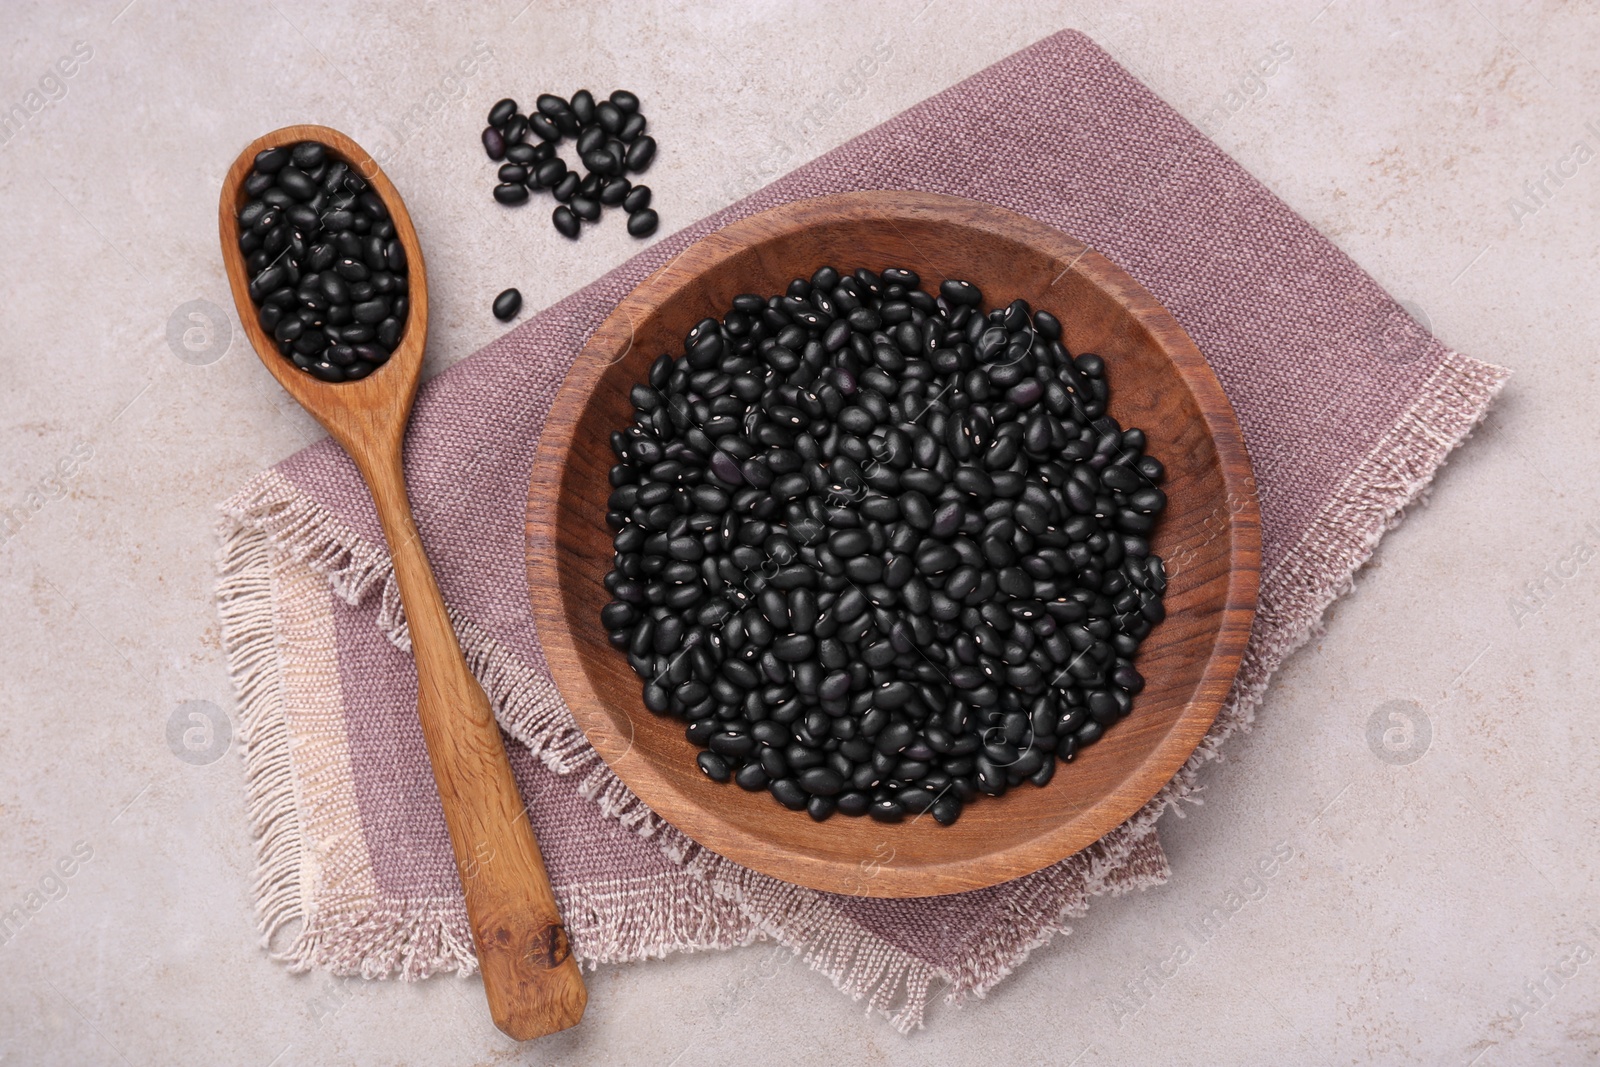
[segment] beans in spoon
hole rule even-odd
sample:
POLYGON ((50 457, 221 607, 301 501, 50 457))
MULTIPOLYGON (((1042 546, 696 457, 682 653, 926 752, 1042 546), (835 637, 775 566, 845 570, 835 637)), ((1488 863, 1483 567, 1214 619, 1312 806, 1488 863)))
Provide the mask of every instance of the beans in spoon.
POLYGON ((250 279, 249 290, 262 329, 272 336, 281 354, 297 367, 327 382, 363 379, 386 362, 398 344, 410 311, 406 253, 381 198, 350 164, 321 143, 310 141, 265 150, 257 155, 244 186, 248 198, 238 211, 239 243, 250 279))

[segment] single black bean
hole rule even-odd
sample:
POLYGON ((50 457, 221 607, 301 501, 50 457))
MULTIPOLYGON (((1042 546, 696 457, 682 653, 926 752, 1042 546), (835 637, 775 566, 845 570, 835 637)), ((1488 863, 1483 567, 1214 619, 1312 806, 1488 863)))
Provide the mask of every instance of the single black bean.
POLYGON ((308 173, 317 169, 324 161, 326 157, 326 149, 324 145, 314 141, 307 141, 297 144, 291 154, 291 161, 296 168, 308 173))
POLYGON ((578 137, 578 152, 579 158, 605 146, 605 131, 599 126, 587 126, 578 137))
POLYGON ((606 147, 602 146, 590 150, 580 157, 585 167, 594 174, 604 176, 620 173, 621 167, 618 161, 606 147))
POLYGON ((976 307, 982 302, 982 292, 970 282, 952 279, 942 282, 940 286, 940 295, 950 305, 976 307))
POLYGON ((491 127, 502 127, 518 112, 518 105, 513 99, 508 98, 498 101, 489 112, 487 121, 491 127))
POLYGON ((815 796, 834 797, 842 790, 844 783, 840 775, 828 766, 811 767, 801 772, 798 781, 802 789, 815 796))
POLYGON ((627 170, 636 173, 640 173, 648 169, 655 155, 656 145, 654 138, 648 135, 641 135, 634 140, 627 150, 624 161, 627 170))
POLYGON ((548 188, 552 188, 559 184, 568 172, 565 162, 559 156, 546 161, 538 166, 535 175, 538 185, 548 188))
POLYGON ((318 186, 304 171, 294 166, 288 166, 280 170, 276 176, 276 184, 293 198, 302 201, 309 201, 318 193, 318 186))
MULTIPOLYGON (((548 116, 543 114, 535 114, 528 117, 526 121, 527 129, 535 134, 541 140, 552 144, 561 140, 562 132, 558 125, 548 116)), ((508 141, 521 139, 512 135, 519 120, 513 119, 507 128, 508 141)))
POLYGON ((653 233, 658 225, 658 216, 654 210, 646 208, 631 213, 628 218, 627 229, 630 235, 637 237, 646 237, 653 233))
POLYGON ((578 122, 582 125, 587 125, 594 121, 595 101, 591 92, 586 89, 581 89, 572 96, 570 103, 570 108, 578 122))
POLYGON ((565 236, 571 239, 577 239, 581 225, 577 217, 567 205, 559 205, 552 214, 552 221, 556 229, 565 236))
POLYGON ((519 291, 515 288, 508 288, 499 294, 494 301, 492 310, 495 317, 501 321, 508 321, 516 316, 521 309, 522 297, 519 291))
POLYGON ((290 163, 291 150, 283 145, 275 148, 263 150, 256 155, 253 164, 253 170, 259 174, 268 175, 274 174, 290 163))
POLYGON ((647 119, 641 114, 634 113, 628 116, 625 120, 618 134, 619 139, 625 143, 631 144, 642 134, 647 125, 647 119))
POLYGON ((731 776, 728 763, 722 756, 710 751, 702 751, 697 758, 697 763, 701 771, 708 777, 717 782, 727 782, 731 776))
POLYGON ((887 796, 873 798, 867 812, 876 820, 886 822, 899 822, 903 817, 905 808, 895 798, 887 796))
POLYGON ((652 192, 649 186, 635 183, 628 191, 622 202, 625 211, 631 215, 649 208, 652 192))
POLYGON ((511 183, 510 182, 496 185, 493 191, 494 199, 504 205, 517 205, 526 202, 529 198, 528 188, 520 182, 511 183))
POLYGON ((805 807, 808 799, 808 795, 795 778, 787 778, 774 779, 770 784, 769 789, 774 798, 785 806, 794 810, 799 810, 805 807))

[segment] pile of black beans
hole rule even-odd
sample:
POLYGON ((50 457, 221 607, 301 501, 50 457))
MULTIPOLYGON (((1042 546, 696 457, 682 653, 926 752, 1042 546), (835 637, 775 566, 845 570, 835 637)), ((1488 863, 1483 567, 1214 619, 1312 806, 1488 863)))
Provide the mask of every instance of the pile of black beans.
POLYGON ((364 378, 388 360, 403 332, 409 309, 406 255, 384 203, 358 172, 320 143, 309 141, 259 152, 244 186, 248 199, 239 212, 240 244, 251 280, 248 288, 263 329, 274 338, 280 352, 299 368, 332 383, 364 378))
POLYGON ((647 124, 636 95, 620 89, 598 104, 587 88, 567 99, 549 93, 538 96, 534 113, 522 115, 515 100, 505 98, 492 107, 481 139, 490 161, 502 162, 493 195, 501 204, 520 205, 529 201, 530 191, 549 190, 558 202, 551 219, 556 229, 568 238, 577 239, 583 223, 598 222, 603 206, 621 205, 628 214, 627 232, 639 238, 654 233, 660 220, 650 207, 651 191, 647 185, 634 185, 625 173, 642 173, 652 162, 657 147, 654 138, 644 133, 647 124), (577 138, 576 150, 586 172, 581 179, 556 152, 556 147, 566 137, 577 138))
POLYGON ((1140 642, 1164 616, 1165 573, 1148 539, 1166 502, 1161 461, 1144 453, 1145 435, 1108 417, 1106 367, 1099 356, 1067 352, 1058 319, 1021 301, 984 313, 980 290, 965 281, 944 281, 933 298, 908 269, 843 273, 825 266, 778 296, 741 295, 722 321, 707 317, 687 334, 683 356, 661 355, 631 394, 636 421, 614 434, 609 513, 616 551, 601 621, 640 677, 647 708, 686 719, 701 771, 824 819, 836 811, 892 821, 926 812, 948 825, 980 794, 998 795, 1025 781, 1040 785, 1129 711, 1144 682, 1132 663, 1140 642))

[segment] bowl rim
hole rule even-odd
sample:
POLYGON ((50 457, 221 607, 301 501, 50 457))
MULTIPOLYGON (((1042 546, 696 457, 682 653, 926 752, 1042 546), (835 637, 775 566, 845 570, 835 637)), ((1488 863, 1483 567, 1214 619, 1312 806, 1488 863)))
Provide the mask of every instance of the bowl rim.
POLYGON ((526 563, 531 614, 552 680, 586 737, 618 778, 655 814, 713 853, 780 880, 826 892, 881 898, 923 897, 979 889, 1029 874, 1075 855, 1138 813, 1186 764, 1206 735, 1230 692, 1250 635, 1260 586, 1260 519, 1254 479, 1238 420, 1211 366, 1172 315, 1132 277, 1097 251, 1051 226, 996 205, 948 195, 904 190, 865 190, 790 201, 742 218, 699 238, 644 279, 616 305, 586 342, 551 405, 533 465, 527 509, 526 563), (1227 588, 1207 659, 1191 698, 1153 749, 1123 778, 1122 784, 1061 828, 980 856, 876 869, 871 879, 861 879, 859 865, 785 849, 728 821, 677 788, 644 758, 632 758, 631 728, 623 737, 588 675, 569 629, 556 542, 564 461, 586 407, 623 341, 631 344, 632 324, 692 278, 782 228, 837 222, 841 216, 969 223, 1057 253, 1064 266, 1110 294, 1148 331, 1190 391, 1217 454, 1229 509, 1227 588))

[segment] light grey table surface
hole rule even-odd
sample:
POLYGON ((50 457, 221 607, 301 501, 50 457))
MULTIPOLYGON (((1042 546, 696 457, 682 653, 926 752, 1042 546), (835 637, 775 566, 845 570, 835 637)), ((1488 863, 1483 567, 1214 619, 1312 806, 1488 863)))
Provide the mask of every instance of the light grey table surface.
POLYGON ((6 611, 0 650, 0 910, 22 909, 0 938, 0 1062, 24 1064, 540 1064, 855 1063, 1584 1063, 1600 1058, 1596 610, 1600 597, 1595 295, 1600 194, 1600 15, 1593 6, 1464 4, 963 5, 665 8, 593 5, 220 4, 99 1, 6 5, 0 108, 20 107, 0 147, 0 592, 6 611), (500 333, 489 299, 513 283, 536 311, 621 262, 637 248, 614 217, 575 245, 556 237, 540 209, 509 216, 492 204, 477 132, 496 98, 625 86, 642 94, 662 152, 649 177, 668 233, 1017 49, 1066 26, 1086 31, 1416 311, 1446 343, 1518 372, 1488 420, 1274 683, 1258 722, 1205 777, 1204 803, 1161 827, 1175 873, 1166 887, 1096 903, 1071 936, 1038 951, 985 1001, 933 1009, 927 1029, 905 1038, 771 947, 600 968, 581 1028, 519 1048, 491 1028, 476 980, 400 985, 289 975, 257 947, 250 889, 251 853, 238 748, 209 764, 175 756, 167 731, 186 701, 234 711, 212 600, 215 504, 255 472, 319 436, 260 368, 236 327, 190 333, 189 301, 231 307, 216 244, 216 189, 235 152, 258 133, 294 121, 323 121, 384 152, 427 245, 434 319, 429 371, 442 369, 500 333), (1251 72, 1275 47, 1293 53, 1264 78, 1251 72), (1277 851, 1293 858, 1254 881, 1256 860, 1277 851), (450 72, 478 51, 470 77, 450 72))

